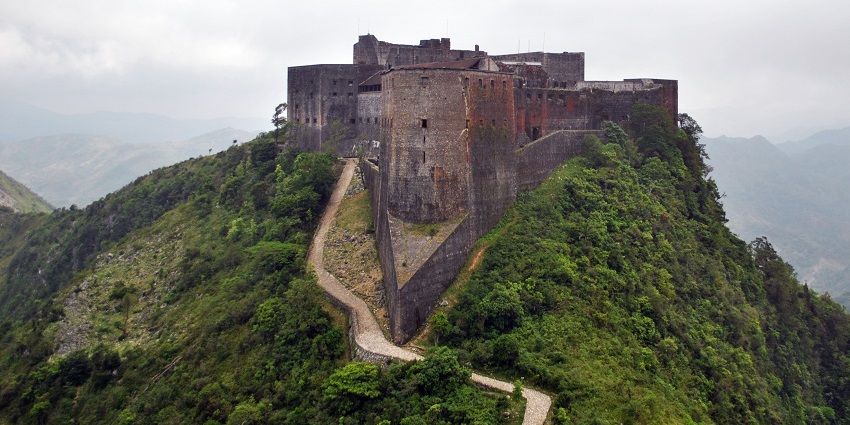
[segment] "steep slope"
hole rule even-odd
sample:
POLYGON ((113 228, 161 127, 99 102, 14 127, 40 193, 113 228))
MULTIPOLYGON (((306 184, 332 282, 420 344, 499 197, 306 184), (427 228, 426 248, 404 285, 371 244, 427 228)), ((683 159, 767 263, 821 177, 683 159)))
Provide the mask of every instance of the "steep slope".
POLYGON ((28 188, 10 177, 0 170, 0 208, 5 206, 15 211, 24 213, 33 212, 50 212, 53 208, 49 203, 33 192, 28 188))
POLYGON ((62 209, 50 215, 24 216, 4 212, 0 217, 0 266, 0 417, 4 423, 255 423, 335 423, 379 422, 438 423, 476 422, 513 424, 521 421, 521 401, 483 392, 468 381, 470 373, 449 349, 433 350, 423 361, 381 369, 375 365, 348 361, 345 317, 324 300, 305 262, 308 241, 336 178, 335 161, 326 154, 281 153, 268 137, 212 155, 157 170, 85 208, 62 209))
POLYGON ((558 169, 538 190, 520 197, 495 230, 481 244, 485 254, 468 279, 450 293, 457 303, 434 315, 431 324, 434 340, 458 349, 460 357, 508 376, 518 376, 555 394, 555 423, 847 423, 850 416, 850 317, 834 302, 802 286, 792 277, 791 269, 764 239, 747 246, 726 228, 715 184, 702 178, 705 171, 695 141, 662 120, 643 121, 633 113, 640 125, 633 127, 634 142, 610 132, 608 146, 589 142, 586 154, 558 169))

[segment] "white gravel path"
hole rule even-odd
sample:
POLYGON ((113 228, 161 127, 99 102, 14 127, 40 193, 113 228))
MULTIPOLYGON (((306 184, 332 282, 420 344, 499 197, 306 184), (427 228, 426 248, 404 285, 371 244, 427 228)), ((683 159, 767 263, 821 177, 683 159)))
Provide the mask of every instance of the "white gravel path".
MULTIPOLYGON (((422 360, 422 356, 404 349, 393 344, 386 339, 375 318, 364 301, 356 296, 341 284, 338 279, 326 271, 323 265, 323 256, 324 246, 328 231, 333 224, 338 209, 356 168, 356 160, 348 159, 322 218, 320 225, 313 239, 307 259, 314 269, 318 279, 318 283, 333 300, 347 309, 352 323, 355 341, 358 349, 378 356, 403 361, 422 360)), ((523 424, 529 425, 542 425, 546 421, 551 405, 551 397, 533 389, 524 388, 523 394, 527 401, 523 424)), ((473 373, 471 379, 481 386, 509 393, 513 391, 513 384, 473 373)))

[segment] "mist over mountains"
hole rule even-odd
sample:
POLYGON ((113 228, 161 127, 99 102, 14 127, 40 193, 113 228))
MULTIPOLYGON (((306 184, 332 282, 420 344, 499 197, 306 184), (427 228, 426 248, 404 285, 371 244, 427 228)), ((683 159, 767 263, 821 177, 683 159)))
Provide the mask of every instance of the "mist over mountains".
POLYGON ((828 292, 837 298, 850 291, 850 188, 847 184, 850 174, 850 128, 819 132, 805 139, 776 145, 759 136, 747 139, 724 137, 702 139, 714 170, 711 175, 717 181, 731 229, 745 240, 750 241, 759 236, 767 236, 785 260, 794 266, 800 280, 819 292, 828 292))
POLYGON ((233 140, 245 142, 255 138, 256 132, 226 128, 178 142, 144 143, 126 143, 114 137, 90 135, 66 134, 39 137, 18 142, 0 144, 0 169, 10 174, 57 207, 84 206, 120 188, 152 170, 190 158, 221 151, 233 144, 233 140))
POLYGON ((45 198, 56 207, 84 206, 121 187, 152 170, 190 158, 220 151, 230 146, 234 140, 243 143, 254 138, 261 131, 272 126, 265 118, 224 118, 205 120, 181 120, 150 114, 111 112, 66 115, 12 100, 0 98, 0 169, 45 198))
POLYGON ((206 119, 180 120, 158 115, 143 113, 111 112, 99 112, 80 114, 62 114, 24 103, 0 97, 0 143, 13 142, 40 137, 61 134, 82 134, 105 135, 129 143, 154 143, 183 140, 224 128, 235 128, 251 131, 267 130, 271 127, 269 119, 254 117, 239 118, 233 117, 206 119))

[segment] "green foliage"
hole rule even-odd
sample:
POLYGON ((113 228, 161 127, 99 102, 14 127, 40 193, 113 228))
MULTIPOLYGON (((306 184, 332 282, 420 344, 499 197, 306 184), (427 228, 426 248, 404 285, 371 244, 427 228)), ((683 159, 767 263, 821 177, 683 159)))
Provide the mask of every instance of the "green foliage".
POLYGON ((493 424, 518 423, 521 419, 522 399, 510 399, 501 394, 486 394, 469 381, 470 371, 460 363, 454 351, 442 346, 428 351, 423 361, 391 365, 385 372, 368 363, 351 363, 335 371, 324 384, 325 401, 340 417, 340 423, 451 424, 460 423, 493 424))
POLYGON ((346 414, 360 407, 361 401, 365 399, 374 399, 381 395, 379 387, 378 372, 377 366, 367 363, 354 362, 346 365, 332 374, 323 384, 324 392, 324 397, 340 414, 346 414))
POLYGON ((728 231, 715 184, 703 178, 705 170, 695 121, 679 131, 664 111, 639 105, 632 113, 632 140, 612 124, 605 124, 607 146, 588 137, 586 154, 557 170, 537 191, 521 195, 488 239, 493 241, 481 263, 460 292, 458 302, 441 317, 433 318, 435 341, 457 348, 460 357, 505 376, 520 377, 555 394, 554 419, 555 423, 664 423, 668 422, 759 423, 847 423, 850 374, 850 317, 826 296, 820 296, 797 283, 790 268, 763 239, 747 246, 728 231))

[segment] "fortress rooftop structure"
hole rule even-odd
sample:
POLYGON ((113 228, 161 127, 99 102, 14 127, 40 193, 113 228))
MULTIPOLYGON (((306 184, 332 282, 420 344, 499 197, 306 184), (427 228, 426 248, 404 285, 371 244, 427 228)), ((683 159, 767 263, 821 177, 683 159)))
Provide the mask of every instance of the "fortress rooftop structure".
POLYGON ((361 164, 371 203, 393 337, 398 343, 408 340, 425 321, 466 260, 474 243, 495 225, 520 192, 536 188, 561 162, 580 153, 581 142, 588 133, 600 136, 603 120, 627 124, 632 106, 641 103, 660 106, 677 119, 677 80, 631 79, 620 81, 585 82, 584 54, 534 52, 492 56, 475 46, 474 50, 453 50, 449 38, 424 40, 417 45, 400 45, 379 41, 374 35, 363 35, 354 46, 353 64, 290 67, 288 78, 288 119, 295 124, 296 143, 304 148, 318 150, 330 146, 343 156, 361 152, 371 159, 361 164), (423 223, 430 231, 422 234, 423 223))

